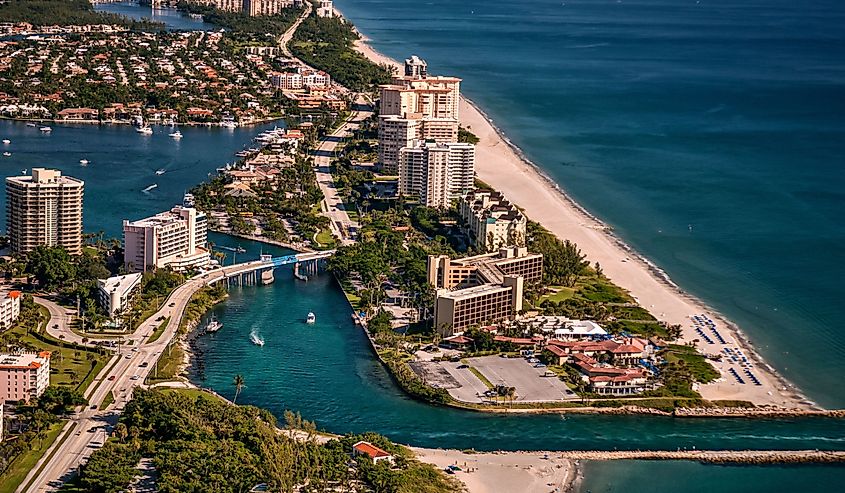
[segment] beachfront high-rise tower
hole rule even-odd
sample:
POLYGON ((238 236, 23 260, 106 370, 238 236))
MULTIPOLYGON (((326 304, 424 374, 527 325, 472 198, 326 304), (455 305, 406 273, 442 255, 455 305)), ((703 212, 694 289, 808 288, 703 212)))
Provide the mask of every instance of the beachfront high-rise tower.
POLYGON ((78 179, 62 175, 60 171, 42 168, 33 168, 31 176, 6 177, 7 230, 12 250, 21 253, 27 253, 42 245, 63 247, 72 255, 82 254, 82 225, 84 182, 78 179))
POLYGON ((433 140, 438 143, 450 143, 458 141, 460 90, 461 79, 453 77, 429 76, 426 61, 416 56, 405 59, 404 75, 395 75, 390 84, 380 86, 379 161, 387 173, 398 173, 398 150, 406 146, 411 139, 433 140))
POLYGON ((466 143, 441 143, 417 141, 414 145, 402 148, 399 152, 399 193, 413 199, 418 199, 422 205, 439 208, 448 208, 453 200, 460 198, 473 188, 475 152, 474 145, 466 143))

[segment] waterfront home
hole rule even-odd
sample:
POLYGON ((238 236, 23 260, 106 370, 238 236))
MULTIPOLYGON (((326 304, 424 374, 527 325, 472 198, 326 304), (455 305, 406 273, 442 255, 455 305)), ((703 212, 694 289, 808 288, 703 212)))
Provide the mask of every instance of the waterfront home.
POLYGON ((369 442, 365 441, 359 441, 352 446, 352 453, 353 457, 365 456, 370 458, 375 463, 382 461, 386 461, 393 464, 393 455, 369 442))
POLYGON ((99 116, 99 112, 97 109, 87 108, 68 108, 58 112, 56 116, 57 120, 70 121, 86 121, 97 120, 99 116))

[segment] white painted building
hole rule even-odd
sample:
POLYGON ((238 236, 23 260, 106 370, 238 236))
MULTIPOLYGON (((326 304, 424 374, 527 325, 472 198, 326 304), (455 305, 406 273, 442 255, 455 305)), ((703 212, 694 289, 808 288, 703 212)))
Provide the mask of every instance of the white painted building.
POLYGON ((20 307, 22 294, 21 291, 12 290, 10 291, 0 291, 0 327, 6 328, 11 327, 20 315, 20 307))
POLYGON ((98 280, 99 293, 99 301, 104 310, 112 317, 126 310, 129 306, 132 295, 140 288, 143 275, 141 272, 120 276, 116 276, 105 279, 98 280))
POLYGON ((167 267, 180 271, 208 266, 210 259, 210 253, 207 248, 207 219, 205 214, 190 207, 176 206, 169 211, 136 221, 123 220, 124 238, 124 256, 126 269, 130 272, 142 272, 167 267))
POLYGON ((475 146, 467 143, 440 143, 421 141, 416 141, 414 146, 402 148, 399 152, 399 193, 412 198, 419 198, 421 204, 429 207, 448 208, 453 200, 460 197, 473 187, 475 154, 475 146))
POLYGON ((473 245, 487 251, 493 251, 506 246, 521 246, 526 242, 527 218, 518 208, 506 200, 500 192, 484 190, 476 190, 465 195, 459 203, 458 211, 469 232, 470 239, 473 245))

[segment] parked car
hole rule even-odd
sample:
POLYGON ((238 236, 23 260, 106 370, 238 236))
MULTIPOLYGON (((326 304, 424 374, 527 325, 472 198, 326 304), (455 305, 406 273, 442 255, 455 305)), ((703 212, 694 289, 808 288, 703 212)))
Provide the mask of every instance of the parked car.
POLYGON ((142 367, 146 367, 148 366, 148 362, 144 362, 139 366, 142 367))
POLYGON ((466 364, 462 364, 458 366, 457 365, 457 369, 468 369, 469 367, 470 366, 466 364))
POLYGON ((140 379, 140 376, 136 374, 131 377, 131 380, 136 381, 140 379))

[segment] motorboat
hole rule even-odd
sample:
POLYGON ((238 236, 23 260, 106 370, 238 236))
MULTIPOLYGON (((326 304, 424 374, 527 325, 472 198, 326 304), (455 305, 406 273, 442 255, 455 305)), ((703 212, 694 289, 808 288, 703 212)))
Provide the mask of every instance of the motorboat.
POLYGON ((235 250, 236 253, 246 253, 246 249, 240 246, 237 246, 235 250))
POLYGON ((155 174, 158 175, 162 175, 166 173, 166 170, 162 168, 155 171, 155 174))
POLYGON ((48 133, 52 132, 52 128, 48 126, 43 126, 39 128, 39 131, 43 133, 48 133))
POLYGON ((29 122, 25 124, 27 125, 25 126, 30 127, 36 127, 36 124, 33 122, 29 122))
POLYGON ((83 166, 87 166, 89 164, 89 160, 85 159, 82 159, 78 162, 83 166))
POLYGON ((221 329, 222 327, 222 323, 220 323, 213 315, 205 327, 205 332, 215 332, 221 329))
POLYGON ((146 193, 158 187, 158 185, 156 184, 152 184, 141 190, 146 193))
POLYGON ((264 338, 258 335, 257 331, 253 328, 250 333, 250 341, 255 345, 260 346, 264 346, 265 342, 264 338))
POLYGON ((314 313, 313 312, 309 312, 306 319, 306 323, 309 324, 314 324, 316 320, 316 317, 314 313))
POLYGON ((182 139, 183 135, 179 130, 177 130, 174 132, 169 134, 170 137, 176 140, 182 139))
POLYGON ((3 156, 8 157, 10 157, 12 154, 9 152, 3 152, 3 156))
POLYGON ((2 142, 3 144, 7 145, 11 143, 12 142, 8 139, 3 139, 2 142))
POLYGON ((136 128, 136 132, 146 135, 150 135, 153 134, 153 130, 150 126, 146 125, 136 128))

